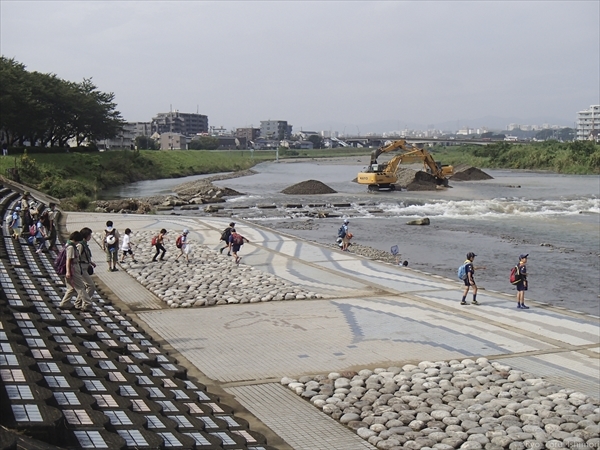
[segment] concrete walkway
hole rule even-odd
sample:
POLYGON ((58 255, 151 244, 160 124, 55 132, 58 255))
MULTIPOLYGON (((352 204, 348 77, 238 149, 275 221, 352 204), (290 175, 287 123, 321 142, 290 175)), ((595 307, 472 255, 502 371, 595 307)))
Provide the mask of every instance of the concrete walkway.
MULTIPOLYGON (((599 390, 600 356, 599 318, 529 301, 530 310, 518 310, 514 299, 504 294, 479 290, 478 299, 481 305, 459 306, 462 288, 458 282, 409 269, 365 259, 236 220, 238 230, 252 242, 241 249, 244 263, 325 295, 326 299, 229 305, 189 309, 165 309, 165 304, 123 271, 108 273, 99 246, 94 252, 99 263, 97 273, 103 283, 151 329, 205 375, 217 383, 294 449, 351 449, 374 448, 353 433, 278 384, 281 377, 365 368, 399 366, 412 362, 485 357, 496 360, 597 398, 599 390)), ((98 232, 110 218, 121 232, 127 227, 133 230, 190 229, 192 242, 217 249, 220 233, 230 220, 226 218, 195 218, 164 215, 149 216, 69 213, 66 226, 70 232, 87 226, 98 232)))

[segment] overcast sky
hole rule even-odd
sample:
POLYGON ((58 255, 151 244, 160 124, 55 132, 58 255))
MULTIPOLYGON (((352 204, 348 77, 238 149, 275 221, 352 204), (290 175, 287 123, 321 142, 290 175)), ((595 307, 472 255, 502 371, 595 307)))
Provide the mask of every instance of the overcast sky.
POLYGON ((572 127, 577 112, 600 102, 600 1, 482 1, 446 2, 274 1, 22 1, 0 0, 0 43, 2 55, 24 63, 30 71, 53 73, 66 80, 77 81, 91 77, 100 90, 115 93, 119 111, 127 121, 149 121, 155 113, 175 110, 207 114, 210 126, 240 127, 260 124, 261 120, 287 120, 295 129, 359 128, 381 121, 397 121, 399 130, 407 123, 438 124, 447 121, 467 122, 485 116, 529 119, 549 117, 564 120, 572 127))

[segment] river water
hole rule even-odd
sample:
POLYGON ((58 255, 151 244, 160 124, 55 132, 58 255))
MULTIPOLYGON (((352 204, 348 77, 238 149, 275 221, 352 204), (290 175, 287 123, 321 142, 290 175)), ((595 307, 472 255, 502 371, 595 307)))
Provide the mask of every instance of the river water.
MULTIPOLYGON (((220 181, 215 184, 232 188, 247 195, 228 200, 225 206, 233 216, 253 221, 315 242, 330 243, 335 239, 342 217, 349 217, 351 230, 357 243, 388 251, 394 245, 398 245, 402 259, 408 260, 410 267, 456 279, 456 270, 470 250, 478 254, 474 265, 487 268, 477 271, 476 279, 480 288, 515 294, 507 279, 520 253, 529 253, 528 268, 530 288, 525 297, 558 306, 600 316, 600 177, 503 170, 486 170, 493 180, 450 182, 451 188, 438 191, 403 191, 368 193, 365 187, 352 182, 365 163, 365 158, 326 161, 263 163, 255 167, 256 175, 220 181), (336 194, 304 196, 292 196, 279 193, 286 187, 309 179, 321 181, 336 190, 336 194), (312 209, 327 209, 339 218, 311 219, 304 212, 312 209), (424 217, 430 218, 431 226, 410 226, 406 221, 424 217), (350 207, 335 207, 331 205, 349 203, 350 207), (301 212, 291 204, 305 205, 301 212), (275 209, 265 209, 264 205, 276 205, 275 209), (305 207, 310 204, 318 204, 315 208, 305 207)), ((158 183, 152 180, 153 193, 130 186, 125 197, 150 196, 155 192, 158 183)), ((186 181, 190 177, 174 180, 160 180, 160 190, 171 190, 176 185, 186 181)), ((184 214, 204 214, 201 210, 184 214)), ((117 192, 112 198, 122 196, 117 192)))

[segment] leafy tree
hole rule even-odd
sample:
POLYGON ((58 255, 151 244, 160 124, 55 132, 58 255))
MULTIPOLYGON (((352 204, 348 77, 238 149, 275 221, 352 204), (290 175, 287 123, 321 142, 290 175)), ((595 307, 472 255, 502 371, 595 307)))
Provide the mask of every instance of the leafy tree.
POLYGON ((322 148, 323 139, 319 135, 311 134, 307 139, 307 140, 312 142, 313 144, 313 148, 317 149, 318 148, 322 148))
POLYGON ((535 135, 535 139, 540 140, 551 140, 570 141, 574 140, 575 136, 575 130, 568 127, 566 127, 558 130, 554 129, 545 129, 540 131, 535 135))
POLYGON ((147 136, 137 136, 135 139, 135 144, 138 149, 143 149, 156 150, 157 148, 157 144, 155 140, 147 136))
POLYGON ((191 150, 216 150, 219 146, 219 140, 217 137, 207 136, 198 136, 190 141, 188 144, 188 148, 191 150))
POLYGON ((120 113, 115 109, 114 94, 100 92, 90 79, 85 79, 80 83, 69 82, 61 79, 55 75, 36 72, 28 72, 23 64, 1 56, 0 61, 0 129, 10 146, 17 142, 22 146, 25 141, 29 141, 30 145, 53 146, 64 147, 69 139, 75 138, 78 146, 85 140, 92 142, 97 140, 116 136, 123 123, 120 113))

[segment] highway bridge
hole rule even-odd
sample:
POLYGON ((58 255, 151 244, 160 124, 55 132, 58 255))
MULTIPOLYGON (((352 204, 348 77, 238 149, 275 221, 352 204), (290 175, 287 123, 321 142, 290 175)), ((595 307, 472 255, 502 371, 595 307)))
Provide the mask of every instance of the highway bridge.
POLYGON ((450 138, 399 137, 367 136, 349 136, 347 137, 339 138, 339 140, 344 142, 351 146, 358 147, 379 147, 383 145, 387 142, 401 139, 416 145, 421 144, 461 145, 463 144, 484 145, 488 145, 492 143, 503 142, 503 140, 477 139, 472 139, 449 137, 450 138))

